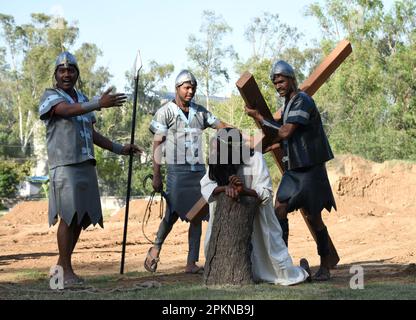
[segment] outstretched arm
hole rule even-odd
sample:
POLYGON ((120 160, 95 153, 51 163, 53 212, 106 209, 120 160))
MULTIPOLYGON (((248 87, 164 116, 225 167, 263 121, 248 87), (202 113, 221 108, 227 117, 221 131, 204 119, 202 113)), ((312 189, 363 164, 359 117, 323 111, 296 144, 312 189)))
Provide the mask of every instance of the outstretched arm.
POLYGON ((61 102, 55 106, 54 110, 54 114, 63 117, 72 117, 84 114, 102 108, 118 107, 123 105, 126 101, 127 97, 124 93, 110 94, 112 88, 108 88, 104 93, 98 101, 92 101, 88 102, 71 104, 66 102, 61 102))

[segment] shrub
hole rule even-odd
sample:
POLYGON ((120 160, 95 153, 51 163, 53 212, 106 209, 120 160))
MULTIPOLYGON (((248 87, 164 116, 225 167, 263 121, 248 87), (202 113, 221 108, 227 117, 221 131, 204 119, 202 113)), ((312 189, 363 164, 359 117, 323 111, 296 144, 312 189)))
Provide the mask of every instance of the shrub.
POLYGON ((23 164, 11 161, 0 161, 0 198, 10 198, 15 196, 18 188, 19 183, 20 183, 29 175, 30 171, 30 163, 28 162, 23 163, 23 164))

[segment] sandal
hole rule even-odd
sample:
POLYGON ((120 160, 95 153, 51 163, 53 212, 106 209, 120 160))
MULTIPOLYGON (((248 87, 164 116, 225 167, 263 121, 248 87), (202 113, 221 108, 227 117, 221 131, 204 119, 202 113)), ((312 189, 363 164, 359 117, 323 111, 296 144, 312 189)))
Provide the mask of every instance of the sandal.
POLYGON ((188 274, 203 274, 204 270, 204 269, 205 268, 201 267, 194 265, 196 266, 193 266, 191 270, 186 270, 185 273, 188 274))
POLYGON ((317 271, 313 277, 313 280, 318 281, 326 281, 330 280, 330 273, 329 269, 324 268, 320 267, 318 271, 317 271))
POLYGON ((152 273, 156 272, 158 261, 159 263, 159 257, 156 257, 156 258, 151 255, 151 252, 152 248, 150 248, 147 254, 146 258, 144 262, 144 267, 147 271, 152 273), (147 262, 149 258, 150 260, 150 266, 147 262))
POLYGON ((308 275, 308 277, 306 279, 307 282, 311 282, 312 280, 310 267, 308 262, 307 259, 303 258, 300 261, 300 267, 306 271, 308 275))

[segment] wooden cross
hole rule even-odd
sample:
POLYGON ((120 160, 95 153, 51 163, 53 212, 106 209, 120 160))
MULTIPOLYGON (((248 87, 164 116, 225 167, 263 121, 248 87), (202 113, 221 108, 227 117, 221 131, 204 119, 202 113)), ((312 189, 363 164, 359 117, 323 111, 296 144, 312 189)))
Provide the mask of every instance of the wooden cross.
MULTIPOLYGON (((352 51, 351 45, 348 40, 343 40, 337 46, 324 60, 312 74, 300 87, 301 90, 312 96, 329 77, 348 56, 352 51)), ((255 107, 266 120, 271 120, 273 117, 265 101, 253 76, 249 73, 245 72, 236 83, 242 97, 246 104, 255 107)), ((191 221, 200 218, 208 213, 208 205, 202 197, 187 214, 187 219, 191 221)), ((262 129, 264 134, 263 145, 265 147, 271 144, 274 139, 275 133, 273 130, 267 127, 263 127, 256 121, 257 126, 262 129)), ((329 237, 330 252, 329 257, 329 262, 332 268, 339 262, 339 257, 335 248, 329 237)), ((280 147, 271 151, 278 167, 282 173, 284 171, 282 160, 283 153, 280 147)), ((316 242, 316 234, 309 224, 305 210, 301 208, 302 215, 313 237, 316 242)))

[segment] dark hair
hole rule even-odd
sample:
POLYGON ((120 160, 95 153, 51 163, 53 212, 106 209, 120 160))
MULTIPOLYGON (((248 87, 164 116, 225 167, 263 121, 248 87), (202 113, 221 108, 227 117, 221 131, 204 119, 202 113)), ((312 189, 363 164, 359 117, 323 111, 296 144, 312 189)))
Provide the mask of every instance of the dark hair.
MULTIPOLYGON (((229 177, 236 174, 240 166, 244 164, 243 151, 244 145, 241 133, 237 129, 233 128, 226 128, 218 130, 214 142, 216 145, 216 152, 214 160, 210 158, 209 165, 209 178, 214 181, 220 186, 228 185, 229 181, 229 177), (238 141, 236 141, 229 134, 231 130, 236 130, 238 133, 238 141), (236 154, 237 151, 239 154, 239 163, 233 163, 233 158, 236 154), (226 158, 226 162, 220 161, 225 159, 225 155, 221 155, 221 150, 227 150, 226 158), (220 136, 226 135, 226 140, 220 136)), ((254 155, 253 154, 253 150, 250 150, 250 156, 254 155)))

